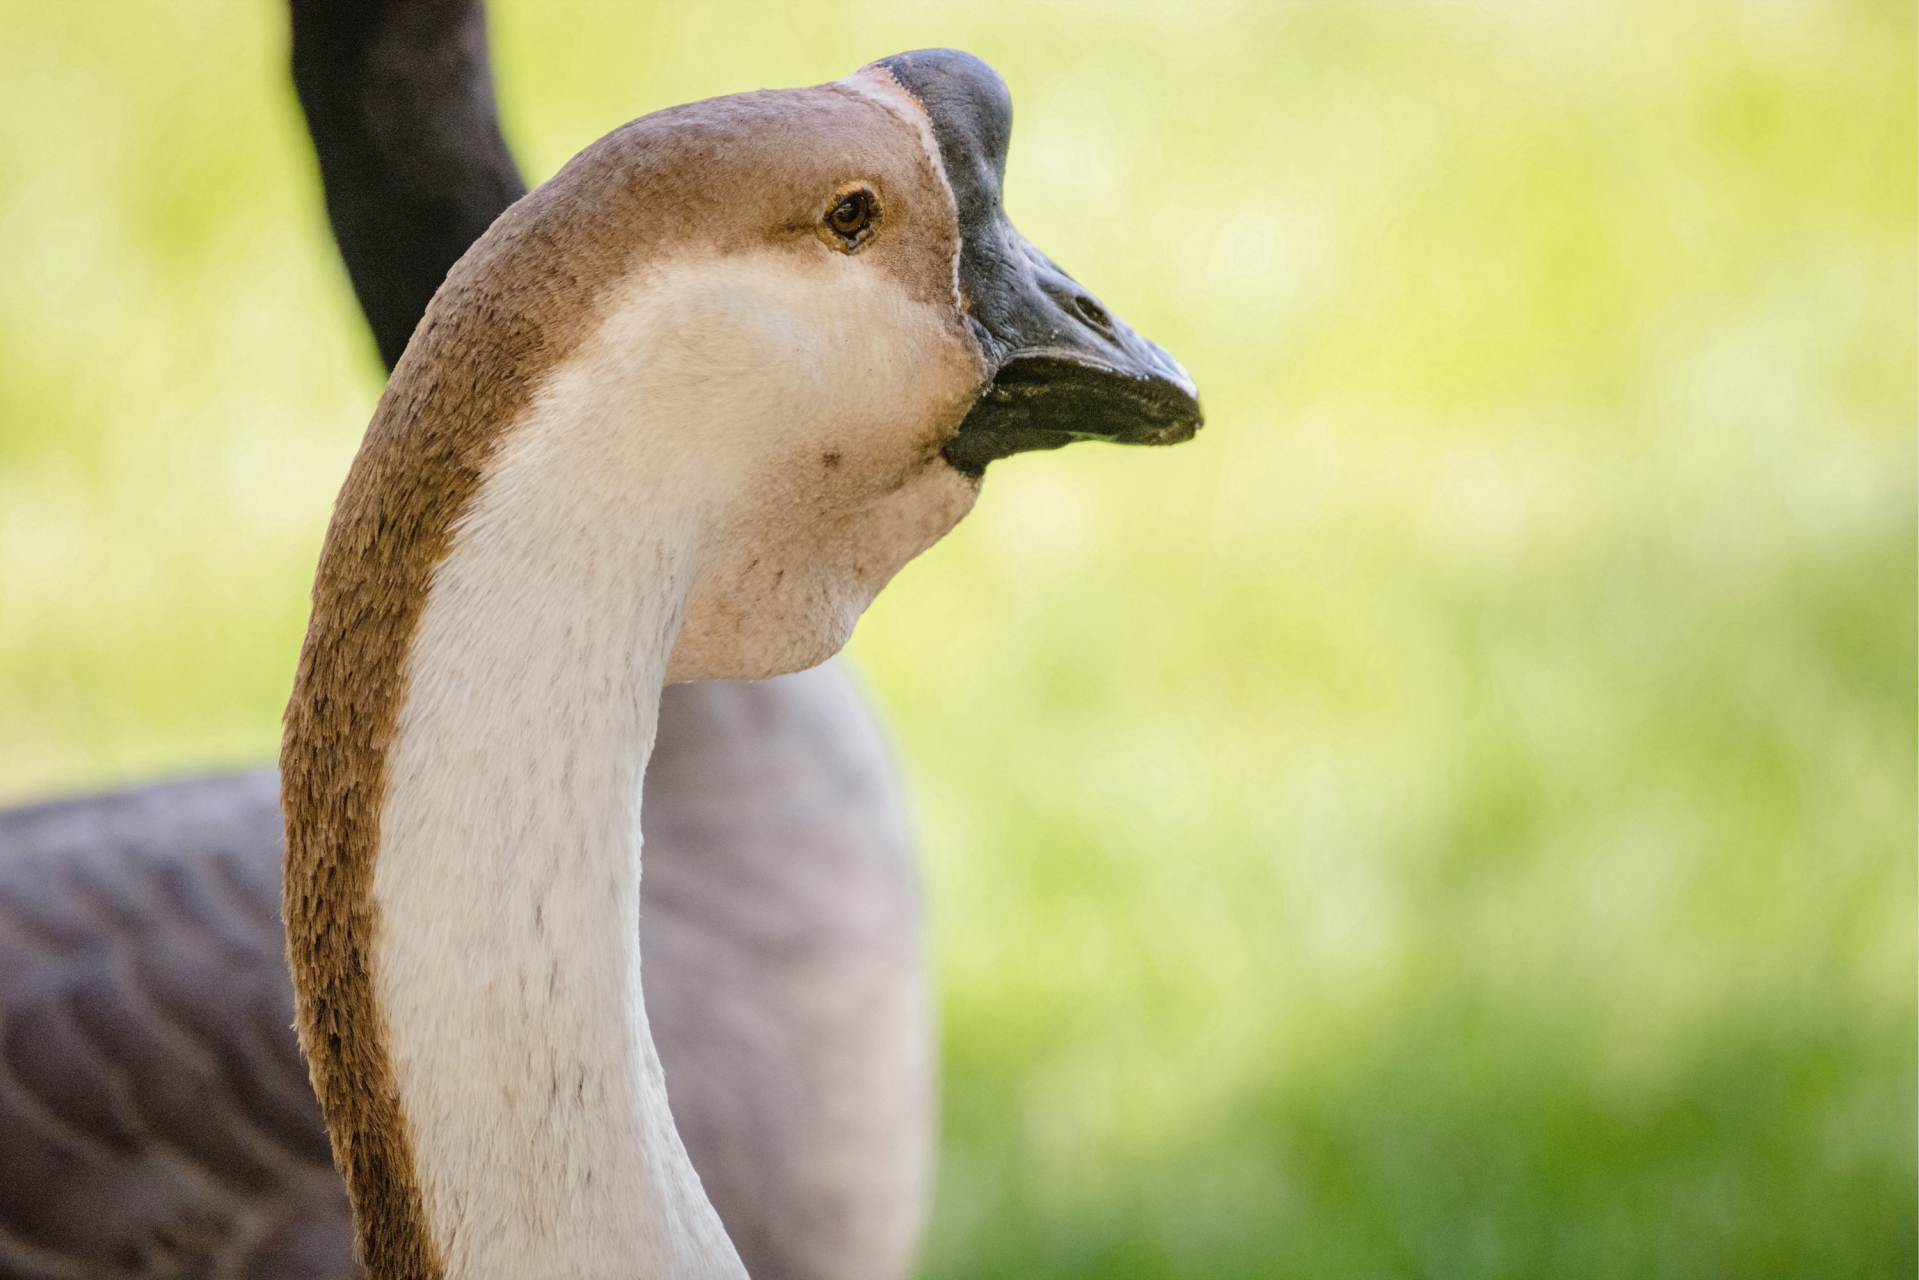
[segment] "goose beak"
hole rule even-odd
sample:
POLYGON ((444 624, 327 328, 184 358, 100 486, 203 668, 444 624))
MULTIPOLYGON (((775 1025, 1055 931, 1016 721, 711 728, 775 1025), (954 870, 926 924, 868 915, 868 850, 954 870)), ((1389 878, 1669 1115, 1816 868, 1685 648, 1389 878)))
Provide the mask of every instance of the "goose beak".
POLYGON ((1059 448, 1080 439, 1154 445, 1178 443, 1192 438, 1203 422, 1196 386, 1179 361, 1118 318, 1001 218, 987 269, 972 272, 968 314, 995 373, 942 454, 955 469, 977 477, 989 462, 1019 452, 1059 448))
POLYGON ((969 54, 949 49, 924 49, 888 57, 872 65, 907 91, 926 116, 955 205, 961 242, 957 274, 965 311, 986 361, 990 379, 941 454, 958 471, 978 477, 990 461, 1023 451, 1057 448, 1081 439, 1163 445, 1190 439, 1203 422, 1195 385, 1181 364, 1162 348, 1136 334, 1014 228, 1004 213, 1002 193, 1012 120, 1011 96, 1004 82, 990 66, 969 54))

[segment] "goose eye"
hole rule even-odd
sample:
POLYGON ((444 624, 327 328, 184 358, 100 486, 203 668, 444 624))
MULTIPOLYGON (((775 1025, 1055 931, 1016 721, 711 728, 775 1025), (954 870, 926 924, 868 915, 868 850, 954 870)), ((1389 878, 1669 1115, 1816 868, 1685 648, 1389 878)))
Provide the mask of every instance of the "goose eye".
POLYGON ((880 214, 879 200, 870 189, 859 187, 839 195, 825 215, 824 227, 838 243, 837 247, 849 252, 868 239, 877 226, 880 214))

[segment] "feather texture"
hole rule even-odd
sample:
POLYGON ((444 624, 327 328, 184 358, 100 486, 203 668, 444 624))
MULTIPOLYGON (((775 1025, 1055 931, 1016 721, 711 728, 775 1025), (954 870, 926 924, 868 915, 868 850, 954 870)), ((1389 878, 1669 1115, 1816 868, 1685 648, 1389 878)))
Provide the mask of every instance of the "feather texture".
MULTIPOLYGON (((295 1043, 278 905, 282 836, 275 775, 263 771, 190 780, 0 812, 0 1277, 341 1277, 357 1275, 346 1200, 295 1043)), ((882 740, 842 671, 835 665, 763 683, 672 686, 662 702, 660 739, 645 781, 644 980, 675 1119, 702 1180, 752 1275, 760 1278, 901 1276, 917 1238, 930 1158, 930 1073, 917 888, 882 740)))

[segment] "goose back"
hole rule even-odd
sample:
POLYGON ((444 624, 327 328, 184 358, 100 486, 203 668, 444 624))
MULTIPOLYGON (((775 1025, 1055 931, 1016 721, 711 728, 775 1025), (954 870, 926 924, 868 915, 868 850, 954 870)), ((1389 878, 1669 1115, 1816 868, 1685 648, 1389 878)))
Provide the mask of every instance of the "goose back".
MULTIPOLYGON (((296 1045, 278 905, 282 838, 275 774, 267 770, 197 778, 0 812, 0 1277, 337 1277, 357 1275, 347 1203, 296 1045)), ((919 1230, 930 1151, 930 1027, 921 968, 918 891, 882 737, 841 670, 831 666, 767 682, 673 686, 663 700, 659 746, 646 777, 647 874, 642 889, 644 972, 673 1113, 708 1192, 754 1277, 879 1277, 905 1274, 919 1230)))

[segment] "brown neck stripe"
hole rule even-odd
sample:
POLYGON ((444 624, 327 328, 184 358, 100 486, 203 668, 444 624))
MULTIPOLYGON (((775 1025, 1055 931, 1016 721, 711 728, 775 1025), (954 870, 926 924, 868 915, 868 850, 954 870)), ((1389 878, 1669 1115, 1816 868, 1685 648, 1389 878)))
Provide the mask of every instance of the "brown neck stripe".
POLYGON ((384 765, 405 691, 406 661, 435 568, 448 549, 456 522, 475 494, 501 431, 519 414, 540 376, 578 340, 588 308, 577 275, 555 269, 556 250, 539 234, 537 198, 516 205, 456 267, 429 310, 383 396, 334 509, 313 590, 311 617, 285 719, 280 771, 287 846, 283 907, 300 1039, 353 1206, 363 1263, 373 1280, 439 1280, 445 1270, 427 1223, 406 1122, 385 1043, 370 973, 380 925, 371 893, 384 793, 384 765), (532 288, 501 289, 502 277, 545 282, 532 288))

